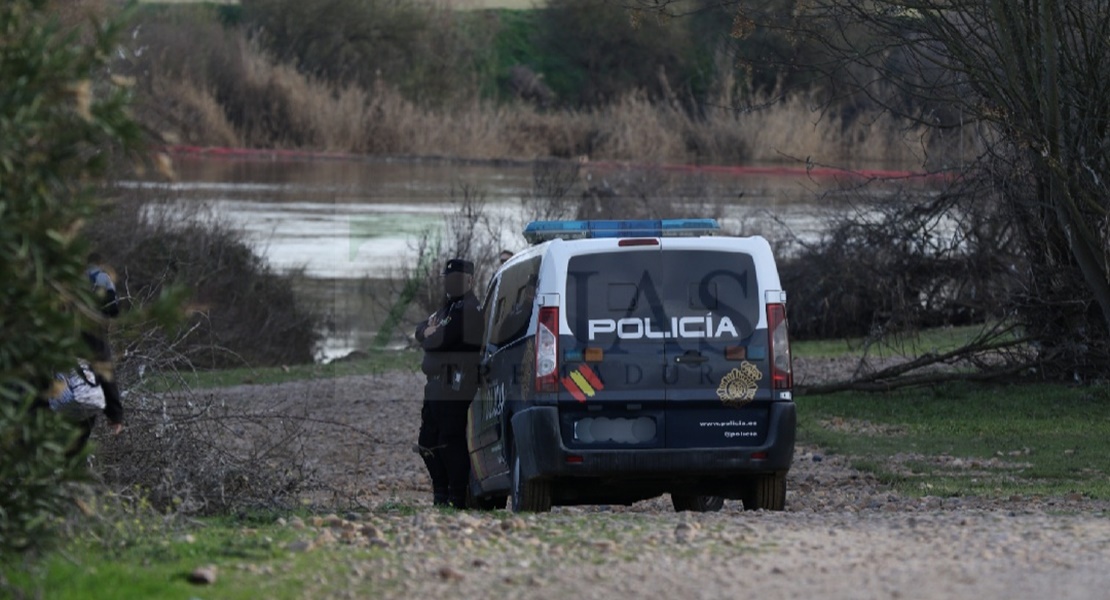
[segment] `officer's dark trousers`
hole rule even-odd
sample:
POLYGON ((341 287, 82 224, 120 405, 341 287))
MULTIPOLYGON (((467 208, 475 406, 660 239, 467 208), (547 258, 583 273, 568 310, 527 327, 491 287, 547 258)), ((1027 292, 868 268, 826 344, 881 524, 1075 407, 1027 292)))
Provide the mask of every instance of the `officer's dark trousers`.
POLYGON ((437 379, 430 379, 425 386, 422 419, 418 441, 422 456, 432 481, 434 503, 438 505, 450 504, 457 508, 465 508, 467 487, 469 482, 470 466, 466 437, 466 416, 468 407, 473 394, 465 395, 454 391, 437 379))
MULTIPOLYGON (((120 393, 113 371, 108 377, 102 371, 102 364, 112 365, 113 360, 111 348, 104 336, 87 331, 81 331, 82 338, 92 351, 94 360, 93 369, 97 376, 98 381, 105 395, 106 403, 106 414, 111 420, 122 421, 122 407, 120 393)), ((89 438, 95 419, 91 419, 83 424, 84 430, 79 446, 83 447, 89 438)))

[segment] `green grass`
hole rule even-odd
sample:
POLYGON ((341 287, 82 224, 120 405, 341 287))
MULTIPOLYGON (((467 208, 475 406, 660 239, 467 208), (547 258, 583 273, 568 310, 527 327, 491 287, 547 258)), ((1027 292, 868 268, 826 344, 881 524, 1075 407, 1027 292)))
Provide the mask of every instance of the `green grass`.
POLYGON ((87 537, 70 542, 62 551, 52 553, 28 570, 2 566, 10 583, 26 592, 34 592, 53 600, 83 600, 94 597, 179 599, 218 598, 229 600, 253 600, 258 598, 289 599, 305 597, 305 586, 311 583, 314 575, 331 572, 335 549, 324 549, 299 554, 288 551, 287 546, 301 534, 290 528, 272 524, 248 527, 225 520, 208 520, 206 526, 185 535, 179 534, 167 539, 156 534, 133 537, 123 546, 106 548, 101 541, 87 537), (218 568, 216 584, 210 587, 190 583, 187 578, 193 570, 204 565, 214 565, 218 568))
MULTIPOLYGON (((432 513, 444 527, 450 527, 457 511, 407 507, 404 511, 378 509, 366 520, 380 530, 388 547, 364 543, 346 544, 335 540, 304 552, 289 549, 292 542, 317 539, 323 527, 296 530, 267 518, 264 522, 229 519, 205 519, 186 535, 176 532, 167 539, 159 534, 157 524, 143 535, 129 537, 126 544, 110 543, 91 535, 82 536, 33 565, 0 564, 0 584, 6 580, 27 597, 72 600, 100 597, 169 599, 216 598, 233 600, 344 597, 353 590, 359 598, 396 597, 404 595, 408 578, 438 576, 423 569, 427 565, 449 564, 455 556, 492 561, 494 568, 509 551, 521 581, 544 576, 551 563, 550 548, 560 548, 559 561, 565 564, 598 566, 641 559, 641 550, 652 545, 652 540, 672 540, 674 523, 642 514, 595 513, 589 516, 548 515, 505 533, 489 534, 490 525, 512 516, 502 511, 480 515, 487 533, 434 535, 413 546, 409 512, 432 513), (190 584, 186 578, 195 568, 212 564, 218 568, 216 584, 209 586, 190 584)), ((673 556, 692 557, 699 549, 692 547, 667 550, 673 556)), ((724 547, 709 541, 722 552, 746 552, 746 548, 724 547)), ((489 584, 513 590, 500 576, 489 584)), ((470 577, 483 578, 483 569, 475 568, 470 577)), ((732 538, 741 534, 742 524, 733 527, 732 538)), ((491 588, 489 596, 503 595, 491 588)))
POLYGON ((1110 499, 1110 388, 1086 388, 1044 384, 981 387, 964 384, 870 395, 853 393, 798 398, 799 440, 832 453, 851 456, 855 467, 872 472, 901 492, 913 495, 964 496, 1057 495, 1080 494, 1089 498, 1110 499))

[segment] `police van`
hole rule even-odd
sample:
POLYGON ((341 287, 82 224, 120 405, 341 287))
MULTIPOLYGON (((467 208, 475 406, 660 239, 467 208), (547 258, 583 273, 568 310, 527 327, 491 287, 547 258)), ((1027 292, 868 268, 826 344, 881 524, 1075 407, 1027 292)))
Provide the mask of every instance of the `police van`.
POLYGON ((485 508, 509 506, 515 511, 548 511, 553 505, 627 504, 669 493, 675 510, 719 511, 725 499, 739 499, 746 509, 783 510, 786 496, 786 475, 792 463, 796 424, 784 293, 769 244, 764 238, 724 236, 713 218, 639 221, 541 221, 529 223, 524 233, 533 246, 516 254, 494 274, 482 304, 485 326, 480 389, 468 416, 472 505, 485 508))

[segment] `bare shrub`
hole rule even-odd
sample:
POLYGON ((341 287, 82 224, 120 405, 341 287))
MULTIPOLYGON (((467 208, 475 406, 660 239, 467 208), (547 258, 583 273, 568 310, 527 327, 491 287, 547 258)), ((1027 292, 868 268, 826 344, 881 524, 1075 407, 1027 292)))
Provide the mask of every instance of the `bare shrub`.
POLYGON ((452 258, 463 258, 474 263, 474 292, 481 301, 486 283, 495 269, 508 223, 502 215, 496 214, 489 208, 485 194, 478 188, 463 184, 452 188, 450 209, 445 213, 443 227, 424 231, 411 242, 410 255, 414 257, 412 263, 398 268, 388 286, 392 290, 382 301, 386 319, 379 329, 375 344, 379 349, 391 344, 408 344, 412 342, 411 333, 418 323, 440 307, 443 301, 442 270, 446 261, 452 258))
MULTIPOLYGON (((191 291, 190 312, 184 337, 175 341, 175 347, 182 358, 181 366, 208 368, 248 365, 262 366, 312 362, 317 341, 317 316, 300 306, 287 280, 273 272, 229 225, 182 211, 183 205, 168 201, 158 202, 134 196, 119 202, 90 223, 87 233, 117 272, 116 284, 124 304, 141 302, 159 295, 168 284, 182 284, 191 291)), ((142 343, 143 337, 126 337, 126 343, 142 343)))
POLYGON ((164 514, 219 514, 254 509, 291 509, 314 492, 328 487, 323 483, 327 468, 310 449, 320 446, 316 439, 327 436, 330 425, 313 413, 312 401, 322 390, 302 389, 269 394, 232 388, 216 392, 193 389, 194 366, 190 360, 195 325, 187 330, 169 330, 155 323, 124 321, 113 335, 121 349, 116 360, 116 374, 124 398, 126 430, 119 436, 109 436, 96 429, 93 471, 107 488, 120 495, 136 495, 164 514))
POLYGON ((574 195, 579 193, 581 165, 578 161, 549 159, 537 161, 533 164, 533 186, 530 194, 522 198, 521 210, 524 220, 556 220, 572 218, 577 208, 578 198, 574 195))
POLYGON ((305 406, 299 411, 276 399, 271 408, 234 404, 190 391, 152 392, 150 383, 160 381, 180 384, 173 371, 150 366, 141 382, 121 378, 121 384, 126 388, 127 434, 97 441, 96 467, 104 482, 118 490, 138 487, 159 509, 192 514, 210 514, 250 508, 290 508, 301 493, 318 486, 315 466, 305 462, 304 448, 307 439, 305 406))
POLYGON ((1009 236, 989 209, 954 191, 934 195, 903 190, 885 198, 867 197, 862 194, 834 214, 820 241, 802 244, 799 252, 789 255, 780 264, 784 288, 790 291, 791 333, 799 339, 880 337, 933 327, 975 324, 1003 317, 1003 299, 1012 287, 1016 259, 1007 249, 1009 236))
MULTIPOLYGON (((116 350, 115 372, 125 410, 125 432, 111 437, 100 428, 95 429, 93 470, 100 482, 116 495, 139 498, 164 515, 224 514, 251 509, 289 509, 326 487, 327 467, 311 449, 320 447, 315 440, 326 436, 333 425, 314 413, 313 400, 329 390, 312 389, 309 382, 304 388, 269 394, 232 388, 217 391, 194 389, 198 358, 237 356, 226 347, 197 347, 209 322, 189 319, 183 327, 167 327, 155 321, 122 318, 114 327, 111 339, 116 350)), ((173 270, 167 268, 159 285, 126 286, 128 302, 142 309, 168 285, 173 270)))
POLYGON ((474 263, 475 294, 482 297, 484 284, 497 265, 497 260, 501 247, 501 232, 505 222, 490 211, 485 194, 480 189, 467 185, 453 187, 451 199, 452 208, 445 213, 443 231, 426 231, 417 241, 418 263, 431 265, 419 287, 421 292, 418 296, 418 317, 411 322, 412 326, 442 305, 443 299, 443 288, 440 274, 446 261, 452 258, 463 258, 474 263))

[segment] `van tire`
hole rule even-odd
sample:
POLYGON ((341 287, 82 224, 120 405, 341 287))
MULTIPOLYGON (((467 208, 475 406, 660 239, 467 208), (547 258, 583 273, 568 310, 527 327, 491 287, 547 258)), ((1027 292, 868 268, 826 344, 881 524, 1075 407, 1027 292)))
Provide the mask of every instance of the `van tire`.
POLYGON ((716 512, 722 510, 724 503, 724 498, 720 496, 715 496, 671 494, 672 504, 676 512, 682 512, 686 511, 695 512, 716 512))
POLYGON ((751 481, 743 500, 745 510, 762 510, 781 511, 785 509, 786 486, 786 471, 782 471, 774 473, 755 476, 751 481))
POLYGON ((547 512, 551 510, 552 500, 551 485, 549 481, 536 479, 529 481, 522 481, 520 457, 514 455, 512 476, 511 501, 511 508, 513 512, 547 512))

